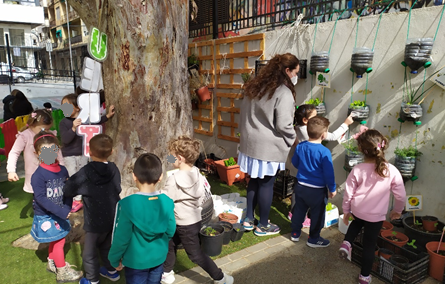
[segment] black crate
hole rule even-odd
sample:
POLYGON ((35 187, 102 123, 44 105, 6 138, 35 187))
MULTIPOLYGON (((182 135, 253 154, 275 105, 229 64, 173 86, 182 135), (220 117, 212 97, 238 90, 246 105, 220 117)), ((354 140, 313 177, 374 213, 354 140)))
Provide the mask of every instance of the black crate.
MULTIPOLYGON (((391 250, 395 254, 403 256, 409 259, 409 263, 401 267, 392 264, 389 260, 376 256, 373 265, 371 273, 373 275, 386 283, 403 284, 411 284, 420 283, 428 277, 429 256, 426 252, 415 253, 402 247, 397 246, 390 242, 379 236, 376 244, 381 248, 385 248, 391 250)), ((352 246, 352 261, 358 265, 361 266, 363 248, 362 247, 362 237, 361 233, 352 246)))
POLYGON ((282 198, 285 198, 291 195, 292 195, 293 191, 294 183, 295 185, 296 178, 290 175, 290 172, 287 168, 285 171, 281 171, 277 174, 273 189, 275 194, 282 198))

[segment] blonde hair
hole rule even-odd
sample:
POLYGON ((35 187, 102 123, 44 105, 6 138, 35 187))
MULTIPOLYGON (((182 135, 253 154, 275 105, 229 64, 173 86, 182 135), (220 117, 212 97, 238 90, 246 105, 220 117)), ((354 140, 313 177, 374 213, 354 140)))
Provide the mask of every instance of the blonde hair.
POLYGON ((177 155, 179 155, 185 158, 186 162, 190 164, 194 164, 197 159, 199 158, 200 150, 200 144, 199 140, 191 138, 187 136, 180 136, 176 139, 173 139, 169 141, 168 146, 169 151, 177 155))

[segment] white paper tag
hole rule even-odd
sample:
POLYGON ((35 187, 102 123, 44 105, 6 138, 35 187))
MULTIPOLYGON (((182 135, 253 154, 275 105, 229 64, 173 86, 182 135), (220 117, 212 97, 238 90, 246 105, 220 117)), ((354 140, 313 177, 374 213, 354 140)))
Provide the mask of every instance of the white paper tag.
POLYGON ((51 228, 51 222, 47 221, 46 220, 43 224, 42 222, 41 229, 45 232, 51 228))
POLYGON ((235 177, 235 178, 239 178, 240 176, 240 174, 236 174, 235 177))

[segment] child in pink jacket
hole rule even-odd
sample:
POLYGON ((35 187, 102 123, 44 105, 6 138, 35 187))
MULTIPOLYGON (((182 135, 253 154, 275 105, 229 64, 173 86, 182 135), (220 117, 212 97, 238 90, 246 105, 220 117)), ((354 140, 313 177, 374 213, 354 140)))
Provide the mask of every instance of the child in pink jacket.
MULTIPOLYGON (((41 109, 33 112, 28 120, 27 125, 17 136, 16 140, 9 154, 7 162, 8 181, 18 181, 19 178, 16 172, 16 166, 19 157, 22 151, 24 155, 25 171, 25 181, 23 189, 24 191, 32 194, 33 190, 31 184, 31 177, 40 164, 35 153, 33 142, 33 137, 41 131, 50 132, 56 136, 58 131, 50 131, 53 121, 51 113, 47 110, 41 109)), ((61 165, 64 165, 61 150, 58 153, 58 160, 61 165)))
POLYGON ((364 226, 362 264, 361 273, 359 276, 359 283, 364 284, 371 283, 370 273, 374 259, 375 248, 380 230, 385 219, 388 210, 391 192, 395 196, 394 208, 390 215, 391 220, 400 218, 405 204, 406 194, 403 179, 399 171, 391 164, 387 162, 384 155, 384 151, 388 146, 388 140, 378 130, 370 129, 359 135, 357 139, 359 150, 364 154, 365 158, 364 163, 356 165, 350 173, 347 179, 343 202, 344 221, 346 225, 349 223, 349 217, 353 218, 339 251, 340 257, 351 260, 352 244, 355 239, 364 226))

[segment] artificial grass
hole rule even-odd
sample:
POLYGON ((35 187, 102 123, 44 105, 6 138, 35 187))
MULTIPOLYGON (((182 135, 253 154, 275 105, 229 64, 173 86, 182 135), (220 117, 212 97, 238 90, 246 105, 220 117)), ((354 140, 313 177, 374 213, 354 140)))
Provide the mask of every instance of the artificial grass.
MULTIPOLYGON (((24 178, 17 182, 4 182, 0 183, 0 192, 6 197, 10 197, 8 208, 0 211, 0 253, 2 257, 0 259, 0 265, 3 271, 7 269, 7 273, 2 273, 2 283, 14 283, 21 284, 38 283, 46 284, 55 282, 55 275, 46 271, 47 257, 47 250, 36 251, 13 247, 11 243, 20 237, 29 233, 33 219, 32 199, 32 195, 23 191, 24 178)), ((281 234, 290 233, 290 223, 287 218, 288 208, 288 204, 274 198, 270 215, 270 220, 282 228, 281 234)), ((251 232, 246 232, 241 240, 237 242, 232 242, 228 245, 224 246, 221 255, 212 258, 215 259, 233 253, 271 238, 275 236, 261 237, 257 237, 251 232)), ((208 176, 208 180, 212 187, 211 189, 213 194, 220 195, 231 192, 238 192, 242 196, 246 196, 246 188, 244 184, 239 183, 229 186, 212 176, 208 176)), ((83 269, 81 256, 82 246, 77 243, 65 244, 65 249, 66 261, 73 265, 76 265, 78 270, 83 269)), ((174 269, 177 274, 196 266, 189 259, 184 250, 179 250, 177 256, 176 264, 174 269)), ((113 282, 102 277, 99 282, 103 284, 116 283, 125 283, 123 270, 121 273, 121 280, 113 282)))

